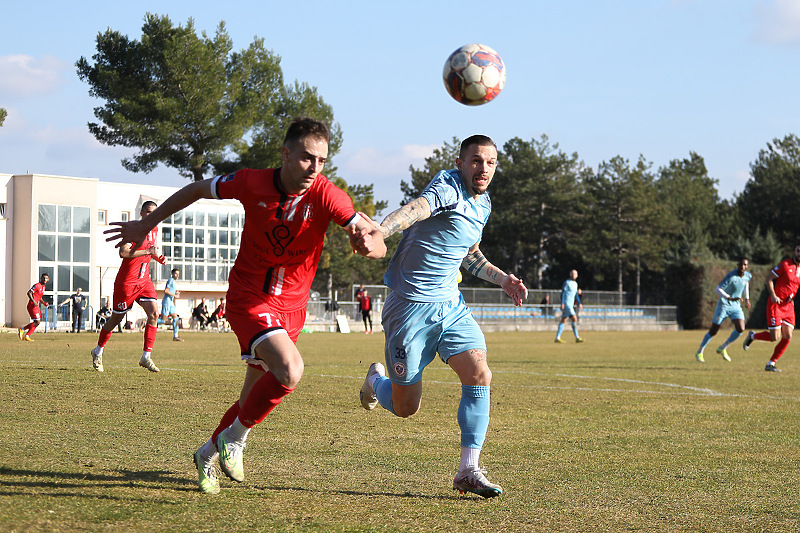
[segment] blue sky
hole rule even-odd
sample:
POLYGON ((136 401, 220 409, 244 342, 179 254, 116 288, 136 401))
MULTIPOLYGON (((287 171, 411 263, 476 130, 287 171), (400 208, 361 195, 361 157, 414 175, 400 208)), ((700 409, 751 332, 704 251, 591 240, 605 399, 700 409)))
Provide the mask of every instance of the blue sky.
POLYGON ((424 158, 445 141, 478 133, 490 135, 500 144, 516 136, 529 141, 544 134, 563 151, 576 154, 591 168, 618 155, 635 162, 641 154, 657 168, 694 151, 703 156, 723 199, 741 192, 749 176, 749 165, 772 139, 800 132, 800 0, 716 0, 500 1, 469 9, 462 3, 409 0, 402 2, 251 2, 145 1, 124 3, 87 1, 76 3, 46 1, 5 3, 0 26, 0 103, 10 113, 0 132, 0 173, 41 173, 180 186, 189 182, 163 165, 148 175, 125 172, 119 162, 130 150, 101 145, 87 132, 93 108, 102 104, 88 95, 88 86, 76 78, 75 60, 94 55, 96 33, 111 28, 138 39, 146 12, 169 15, 175 24, 194 18, 197 29, 212 33, 223 19, 236 49, 246 48, 256 36, 265 38, 265 46, 281 56, 285 79, 310 83, 331 105, 344 134, 344 146, 333 162, 349 183, 375 183, 376 198, 388 200, 392 209, 401 201, 400 180, 409 180, 408 166, 421 167, 424 158), (497 100, 477 108, 462 106, 449 98, 440 79, 444 61, 455 48, 476 41, 497 49, 507 65, 507 85, 497 100))

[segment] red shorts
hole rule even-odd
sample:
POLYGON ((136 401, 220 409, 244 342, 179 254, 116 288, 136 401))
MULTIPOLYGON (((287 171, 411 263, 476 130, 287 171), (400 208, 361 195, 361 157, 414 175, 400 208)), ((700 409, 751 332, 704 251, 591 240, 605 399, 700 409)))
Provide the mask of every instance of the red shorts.
POLYGON ((41 313, 40 309, 39 304, 29 301, 28 300, 27 309, 28 313, 31 318, 37 320, 41 320, 41 313))
POLYGON ((114 286, 113 303, 112 312, 116 314, 124 314, 132 307, 134 300, 140 304, 144 301, 150 301, 157 302, 158 298, 153 283, 149 278, 145 278, 143 282, 136 284, 120 284, 115 282, 114 286))
POLYGON ((238 291, 233 287, 229 287, 227 295, 227 306, 225 318, 237 336, 243 356, 255 356, 255 348, 261 341, 275 334, 284 333, 295 343, 305 323, 306 311, 305 306, 295 311, 289 312, 277 310, 267 302, 267 295, 256 294, 250 291, 238 291))
POLYGON ((769 329, 775 329, 780 328, 783 323, 787 324, 794 327, 795 323, 795 319, 794 302, 791 300, 778 305, 769 297, 767 304, 767 324, 769 329))

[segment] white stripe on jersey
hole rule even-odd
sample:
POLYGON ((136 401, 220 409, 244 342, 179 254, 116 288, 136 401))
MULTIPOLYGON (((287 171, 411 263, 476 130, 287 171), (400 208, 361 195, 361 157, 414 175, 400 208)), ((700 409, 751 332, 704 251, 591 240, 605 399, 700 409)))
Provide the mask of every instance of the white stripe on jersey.
POLYGON ((290 221, 294 220, 294 217, 296 213, 299 203, 303 200, 304 196, 298 196, 292 200, 287 206, 284 212, 284 221, 290 221))
POLYGON ((271 293, 276 296, 280 295, 282 292, 282 288, 284 280, 285 267, 280 267, 274 275, 274 280, 272 288, 271 293))

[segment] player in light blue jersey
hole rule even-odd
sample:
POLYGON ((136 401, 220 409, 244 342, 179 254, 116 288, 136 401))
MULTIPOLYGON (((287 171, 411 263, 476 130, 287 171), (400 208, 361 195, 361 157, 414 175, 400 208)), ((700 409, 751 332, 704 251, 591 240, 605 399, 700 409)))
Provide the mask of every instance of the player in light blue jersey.
POLYGON ((572 329, 576 342, 580 343, 585 341, 579 334, 577 324, 577 314, 575 310, 576 299, 579 304, 581 302, 578 298, 579 291, 577 282, 578 274, 577 270, 570 270, 569 278, 562 284, 561 299, 561 309, 562 315, 557 330, 555 342, 560 343, 564 342, 561 338, 562 333, 567 320, 570 320, 572 329))
POLYGON ((710 328, 703 338, 696 354, 697 361, 703 363, 704 359, 703 351, 719 330, 721 325, 725 318, 729 318, 734 326, 734 330, 723 344, 718 347, 716 351, 726 361, 732 361, 726 350, 728 346, 739 338, 743 332, 745 324, 745 318, 741 303, 743 300, 748 310, 750 309, 749 284, 752 274, 748 272, 749 262, 747 258, 740 258, 736 269, 728 273, 719 284, 716 289, 719 298, 710 328))
POLYGON ((173 341, 184 341, 179 336, 179 316, 177 312, 174 300, 179 297, 179 291, 177 290, 176 283, 180 275, 180 270, 176 268, 171 270, 171 277, 167 280, 164 291, 164 296, 162 302, 162 309, 159 319, 164 322, 168 316, 172 317, 173 341))
POLYGON ((497 167, 497 147, 489 137, 477 135, 463 141, 456 163, 458 169, 440 171, 419 197, 387 216, 380 226, 385 238, 402 230, 403 235, 383 280, 392 289, 383 306, 382 323, 385 333, 385 367, 380 363, 372 363, 360 393, 361 402, 365 409, 372 410, 378 405, 400 417, 408 417, 419 411, 422 394, 422 371, 437 355, 455 371, 461 381, 461 398, 457 412, 457 420, 461 430, 461 463, 453 483, 453 490, 474 493, 487 498, 502 494, 502 488, 488 480, 479 465, 479 459, 489 425, 491 372, 488 366, 485 338, 457 287, 460 265, 473 275, 501 286, 516 306, 527 297, 527 289, 521 280, 498 269, 485 258, 479 248, 482 232, 491 211, 491 203, 486 192, 497 167))

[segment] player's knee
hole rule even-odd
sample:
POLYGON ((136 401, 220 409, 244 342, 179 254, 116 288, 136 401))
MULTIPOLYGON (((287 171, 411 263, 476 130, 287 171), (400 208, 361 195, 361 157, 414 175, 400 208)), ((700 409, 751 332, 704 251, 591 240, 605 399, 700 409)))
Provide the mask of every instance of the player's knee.
POLYGON ((275 368, 270 367, 270 370, 281 384, 288 388, 294 389, 301 379, 304 371, 304 364, 301 358, 301 360, 294 362, 275 368))
POLYGON ((420 406, 420 402, 416 401, 396 402, 393 399, 393 405, 392 405, 395 415, 402 418, 407 418, 415 414, 419 411, 420 406))

